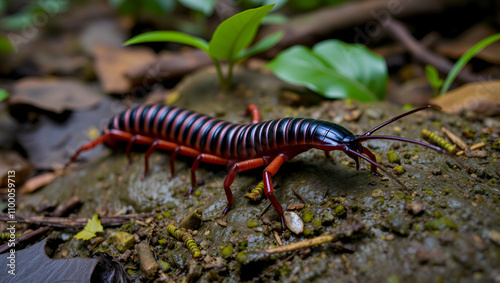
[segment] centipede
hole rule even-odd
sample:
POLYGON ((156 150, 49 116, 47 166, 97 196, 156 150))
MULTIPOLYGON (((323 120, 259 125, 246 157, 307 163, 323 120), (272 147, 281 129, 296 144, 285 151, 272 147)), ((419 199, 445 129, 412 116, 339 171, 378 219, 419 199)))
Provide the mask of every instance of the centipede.
POLYGON ((237 173, 265 166, 262 174, 264 193, 272 204, 281 221, 282 229, 286 228, 282 208, 274 194, 272 179, 283 164, 299 154, 312 149, 322 150, 326 157, 331 159, 330 151, 340 150, 355 161, 357 171, 359 168, 359 160, 364 160, 370 164, 371 174, 379 175, 378 169, 402 187, 406 187, 402 182, 378 163, 373 153, 361 144, 363 141, 383 139, 410 143, 429 148, 450 156, 448 151, 432 144, 397 136, 377 136, 372 134, 383 127, 413 113, 427 109, 440 107, 430 105, 414 109, 386 121, 363 134, 357 136, 342 126, 328 121, 306 118, 282 118, 262 122, 260 111, 256 105, 250 104, 246 110, 247 115, 251 116, 252 122, 248 124, 235 124, 182 108, 164 105, 143 105, 129 109, 113 117, 104 128, 100 137, 83 145, 70 159, 68 164, 74 162, 82 151, 89 150, 101 144, 114 148, 120 141, 126 143, 125 152, 129 161, 133 145, 140 144, 148 146, 144 160, 144 169, 141 179, 148 173, 150 155, 157 149, 170 151, 170 172, 167 179, 173 178, 175 171, 174 162, 178 154, 194 158, 191 168, 191 183, 187 191, 189 195, 197 185, 196 172, 201 162, 226 166, 230 168, 223 185, 228 203, 222 212, 221 217, 225 216, 233 206, 233 197, 231 186, 237 173))

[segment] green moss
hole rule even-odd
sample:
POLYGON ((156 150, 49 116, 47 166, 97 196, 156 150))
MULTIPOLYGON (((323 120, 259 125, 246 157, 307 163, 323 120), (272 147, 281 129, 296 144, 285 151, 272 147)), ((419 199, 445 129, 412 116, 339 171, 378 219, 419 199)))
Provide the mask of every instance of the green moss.
POLYGON ((157 261, 160 267, 164 272, 168 270, 170 268, 170 264, 160 259, 157 260, 157 261))
POLYGON ((303 232, 304 236, 308 237, 314 235, 313 229, 312 231, 309 227, 306 227, 303 232))
POLYGON ((259 221, 255 220, 251 220, 247 223, 247 227, 250 228, 252 228, 256 227, 260 225, 259 221))
POLYGON ((163 246, 165 246, 167 244, 167 240, 162 238, 158 240, 158 243, 163 246))
POLYGON ((447 228, 454 229, 454 230, 458 229, 458 225, 448 217, 444 216, 445 217, 440 217, 442 218, 435 219, 429 223, 429 228, 432 230, 441 230, 447 228))
POLYGON ((320 231, 322 227, 321 218, 317 217, 319 218, 315 218, 313 222, 313 230, 316 232, 320 231))
POLYGON ((404 154, 404 158, 408 159, 412 157, 415 153, 412 151, 406 151, 404 154))
POLYGON ((246 251, 242 251, 238 253, 236 259, 239 263, 244 264, 248 261, 248 252, 246 251))
POLYGON ((397 199, 402 200, 400 199, 405 199, 405 195, 403 194, 394 194, 394 198, 397 199))
POLYGON ((202 195, 202 191, 200 190, 196 190, 194 193, 195 196, 198 197, 202 195))
POLYGON ((346 214, 345 207, 341 204, 339 205, 335 208, 335 212, 337 216, 338 217, 342 217, 346 214))
POLYGON ((222 256, 222 257, 227 259, 232 257, 233 247, 231 245, 227 245, 229 246, 223 248, 221 252, 222 256))
POLYGON ((387 152, 388 160, 391 163, 395 163, 399 164, 401 163, 401 159, 400 156, 393 151, 392 150, 387 152))
POLYGON ((306 224, 307 223, 311 222, 315 214, 315 213, 308 209, 304 212, 303 220, 306 224))
POLYGON ((404 173, 405 172, 405 168, 404 170, 403 166, 399 165, 401 166, 397 166, 393 168, 393 173, 397 175, 400 175, 404 173))
POLYGON ((397 275, 391 275, 387 277, 387 283, 399 283, 399 279, 397 275))
POLYGON ((327 211, 323 213, 323 217, 321 218, 322 220, 322 224, 326 224, 331 223, 335 220, 335 217, 329 208, 327 211))
POLYGON ((126 250, 131 248, 135 244, 135 240, 134 236, 128 233, 124 232, 118 232, 113 236, 112 241, 113 245, 121 252, 125 252, 126 250))

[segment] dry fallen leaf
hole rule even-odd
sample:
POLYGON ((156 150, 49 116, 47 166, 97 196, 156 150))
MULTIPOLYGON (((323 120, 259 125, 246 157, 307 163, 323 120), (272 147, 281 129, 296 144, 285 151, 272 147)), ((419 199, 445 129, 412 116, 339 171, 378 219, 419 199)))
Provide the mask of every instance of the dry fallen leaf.
POLYGON ((492 81, 470 83, 453 90, 442 96, 432 100, 431 103, 440 106, 444 112, 451 114, 456 114, 463 110, 472 110, 483 115, 492 116, 500 114, 500 80, 492 81))
POLYGON ((0 152, 0 187, 4 188, 8 186, 8 178, 16 182, 14 184, 17 189, 26 180, 29 174, 30 170, 30 165, 28 161, 23 158, 20 154, 15 151, 5 150, 1 149, 0 152), (9 171, 14 171, 14 174, 9 174, 9 171), (9 177, 9 175, 13 176, 15 177, 9 177))
MULTIPOLYGON (((149 65, 156 60, 156 55, 150 49, 144 48, 118 48, 103 46, 95 47, 94 53, 95 59, 95 69, 104 91, 108 93, 115 93, 124 94, 132 91, 132 82, 124 75, 132 70, 149 65)), ((145 90, 137 90, 139 91, 146 91, 145 90)))
POLYGON ((20 192, 22 194, 30 193, 48 184, 54 180, 59 174, 58 174, 54 172, 49 172, 31 178, 27 181, 26 182, 21 189, 20 192))
MULTIPOLYGON (((444 55, 454 58, 458 58, 470 48, 483 39, 499 32, 487 24, 482 23, 474 26, 465 31, 461 36, 454 40, 439 44, 437 47, 437 52, 444 55)), ((475 56, 476 57, 494 64, 500 64, 500 42, 495 42, 484 49, 475 56)))
POLYGON ((21 104, 27 104, 42 109, 60 114, 66 110, 83 109, 88 109, 98 104, 102 97, 100 96, 82 84, 74 80, 68 79, 57 79, 31 78, 27 77, 18 81, 14 87, 14 90, 9 100, 10 105, 21 104))

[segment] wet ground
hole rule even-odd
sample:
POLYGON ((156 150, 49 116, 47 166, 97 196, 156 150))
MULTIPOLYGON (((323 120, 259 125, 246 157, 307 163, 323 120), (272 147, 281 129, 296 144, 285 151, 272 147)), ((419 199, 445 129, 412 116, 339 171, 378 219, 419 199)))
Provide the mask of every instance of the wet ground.
MULTIPOLYGON (((135 234, 138 241, 149 240, 156 257, 171 265, 163 272, 173 279, 233 282, 252 279, 261 275, 263 280, 293 281, 424 282, 441 282, 500 281, 500 241, 499 130, 492 125, 492 119, 481 119, 474 115, 450 116, 431 109, 407 117, 380 130, 378 134, 400 136, 419 140, 422 129, 440 132, 443 126, 459 136, 470 146, 484 141, 483 157, 458 157, 469 168, 464 168, 458 161, 438 152, 411 144, 383 140, 363 142, 388 170, 402 173, 396 177, 407 187, 402 187, 390 179, 371 176, 367 162, 361 162, 360 170, 356 171, 354 162, 341 152, 334 152, 335 165, 326 159, 321 151, 311 150, 284 164, 276 175, 276 197, 284 208, 291 204, 306 202, 306 207, 297 212, 301 217, 310 219, 303 234, 278 233, 285 245, 351 227, 355 223, 361 222, 365 227, 364 231, 346 235, 338 242, 253 260, 247 257, 253 250, 278 246, 272 230, 277 224, 277 215, 271 206, 263 218, 257 218, 269 203, 266 198, 257 203, 242 197, 259 183, 262 175, 262 168, 239 174, 232 186, 235 202, 233 208, 220 223, 219 215, 227 203, 222 184, 228 168, 203 163, 197 173, 200 184, 190 197, 184 194, 190 183, 189 170, 192 159, 179 157, 175 163, 177 172, 173 179, 167 181, 170 153, 154 152, 150 160, 150 170, 146 179, 141 181, 144 153, 133 153, 134 164, 127 168, 125 153, 110 151, 79 166, 38 192, 24 198, 24 208, 37 207, 49 202, 63 202, 76 194, 85 202, 78 215, 88 217, 97 212, 157 212, 157 216, 143 226, 134 221, 117 229, 105 229, 103 242, 89 249, 78 240, 71 239, 59 248, 69 254, 86 256, 93 251, 101 249, 118 256, 123 254, 112 245, 112 235, 119 230, 135 234), (194 238, 201 248, 204 260, 194 261, 186 248, 167 234, 165 227, 172 221, 178 222, 195 209, 203 211, 203 221, 194 238), (208 265, 210 259, 222 257, 222 264, 208 265), (146 231, 154 225, 154 233, 148 238, 146 231)), ((295 91, 269 74, 237 70, 235 77, 235 90, 226 94, 219 91, 215 71, 211 69, 185 79, 176 90, 182 95, 175 105, 191 109, 237 123, 249 123, 249 118, 239 116, 250 102, 260 107, 264 121, 289 116, 322 119, 341 124, 356 134, 363 133, 384 121, 403 112, 401 108, 385 103, 362 104, 345 101, 322 101, 315 95, 295 91)), ((133 279, 144 279, 132 247, 132 256, 121 261, 133 279)))

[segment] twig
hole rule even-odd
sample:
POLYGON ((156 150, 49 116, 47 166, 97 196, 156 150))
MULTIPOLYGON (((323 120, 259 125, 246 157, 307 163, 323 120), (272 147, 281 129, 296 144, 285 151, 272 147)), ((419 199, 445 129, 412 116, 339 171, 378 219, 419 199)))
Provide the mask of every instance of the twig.
MULTIPOLYGON (((440 73, 446 74, 450 71, 453 65, 451 61, 432 52, 425 48, 421 43, 417 41, 403 25, 400 21, 393 19, 385 23, 385 28, 389 31, 393 38, 401 42, 406 48, 411 53, 420 61, 424 63, 433 65, 440 73)), ((464 69, 458 74, 457 79, 464 83, 480 81, 480 77, 473 74, 464 69)))
MULTIPOLYGON (((85 226, 88 222, 88 218, 76 218, 74 219, 62 217, 53 217, 35 216, 29 217, 18 215, 16 215, 16 219, 18 223, 24 223, 40 225, 61 228, 80 228, 85 226)), ((128 222, 132 218, 144 219, 150 217, 154 215, 154 213, 145 213, 141 214, 133 214, 123 215, 104 217, 100 218, 101 224, 104 226, 118 226, 128 222)), ((5 221, 9 220, 9 214, 1 213, 0 216, 0 221, 5 221)))
POLYGON ((76 196, 74 196, 68 200, 64 205, 60 206, 57 207, 51 214, 51 215, 56 217, 61 216, 68 215, 68 214, 79 206, 81 205, 80 199, 76 196))
MULTIPOLYGON (((281 50, 287 47, 298 44, 314 44, 319 38, 323 38, 335 31, 353 27, 354 41, 360 43, 368 44, 370 40, 368 29, 368 24, 363 27, 362 25, 377 19, 376 15, 384 14, 384 19, 388 13, 393 18, 402 18, 431 13, 436 14, 445 10, 452 6, 459 5, 459 1, 429 0, 411 1, 413 0, 403 0, 397 1, 399 7, 405 7, 397 13, 390 13, 388 7, 392 5, 390 0, 374 0, 370 1, 349 1, 343 4, 316 10, 308 13, 304 13, 290 19, 285 26, 281 25, 267 25, 262 28, 259 38, 263 38, 279 30, 285 30, 285 35, 272 49, 265 52, 266 57, 272 58, 281 50)), ((381 22, 382 27, 386 22, 381 22)))
POLYGON ((351 276, 352 282, 357 282, 356 278, 353 276, 352 271, 352 270, 348 261, 345 255, 343 254, 341 254, 341 259, 344 265, 349 276, 351 276))
POLYGON ((311 239, 287 245, 281 246, 276 248, 268 249, 264 250, 265 253, 271 254, 287 252, 293 251, 318 245, 325 243, 336 241, 338 240, 337 236, 330 234, 328 234, 311 239))
POLYGON ((297 193, 293 188, 292 190, 299 198, 304 204, 308 204, 307 203, 301 195, 297 193))
POLYGON ((474 150, 484 147, 486 145, 485 142, 480 142, 480 143, 473 145, 470 147, 470 150, 474 150))
MULTIPOLYGON (((266 275, 274 270, 280 266, 285 262, 289 260, 296 255, 298 254, 296 253, 294 253, 290 255, 289 256, 273 265, 260 274, 258 278, 261 279, 263 279, 266 275)), ((257 282, 257 279, 254 279, 250 282, 257 282)))
POLYGON ((273 231, 274 236, 279 246, 283 246, 283 244, 280 237, 278 232, 277 231, 273 231))
MULTIPOLYGON (((19 249, 20 244, 29 241, 29 240, 45 233, 52 229, 49 227, 41 227, 33 231, 25 234, 15 240, 15 246, 19 249)), ((72 210, 69 208, 74 208, 75 203, 79 202, 78 198, 70 198, 62 207, 62 209, 54 211, 54 216, 60 217, 72 210), (55 213, 59 213, 57 216, 55 213)), ((7 243, 0 246, 0 254, 10 249, 10 245, 13 243, 7 243)), ((19 220, 20 216, 16 214, 16 221, 22 222, 19 220)), ((0 217, 3 217, 9 214, 5 214, 1 213, 0 217)), ((0 219, 4 221, 11 220, 10 218, 6 219, 7 220, 0 219)))
POLYGON ((325 199, 327 195, 329 189, 327 188, 326 187, 324 194, 323 195, 323 199, 325 199))
POLYGON ((448 137, 451 141, 457 145, 462 149, 464 149, 467 147, 466 143, 457 136, 450 131, 448 130, 444 127, 443 126, 441 130, 448 136, 448 137))
POLYGON ((271 205, 271 204, 270 202, 258 216, 257 219, 260 219, 263 215, 269 208, 271 205))

